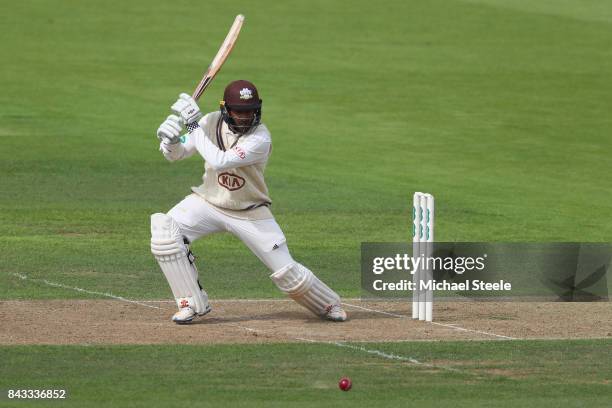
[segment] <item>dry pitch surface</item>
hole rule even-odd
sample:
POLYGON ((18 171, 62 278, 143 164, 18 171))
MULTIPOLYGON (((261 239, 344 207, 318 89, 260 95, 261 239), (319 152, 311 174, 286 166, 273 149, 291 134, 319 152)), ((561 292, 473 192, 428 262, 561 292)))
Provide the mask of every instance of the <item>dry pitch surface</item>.
POLYGON ((312 316, 292 301, 278 300, 219 300, 212 302, 213 312, 190 325, 178 326, 169 320, 176 307, 168 301, 151 301, 132 303, 113 300, 59 300, 31 301, 0 301, 0 317, 4 323, 0 336, 0 345, 47 344, 213 344, 311 342, 368 342, 442 340, 576 339, 612 337, 612 306, 609 302, 593 303, 548 303, 440 302, 434 306, 435 321, 431 323, 413 321, 408 315, 410 306, 404 302, 367 302, 351 300, 344 303, 351 319, 343 324, 322 321, 312 316))

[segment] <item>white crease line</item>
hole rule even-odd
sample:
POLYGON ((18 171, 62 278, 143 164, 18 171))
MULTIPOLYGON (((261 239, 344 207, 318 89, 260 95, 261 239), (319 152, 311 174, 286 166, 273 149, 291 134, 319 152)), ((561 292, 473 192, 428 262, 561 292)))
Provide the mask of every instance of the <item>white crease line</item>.
POLYGON ((49 286, 72 290, 74 291, 102 296, 126 302, 140 305, 145 307, 157 309, 163 309, 161 307, 146 304, 138 301, 125 298, 120 296, 116 296, 110 293, 93 291, 77 287, 73 287, 69 286, 59 283, 49 281, 45 279, 41 279, 31 278, 26 275, 17 273, 12 273, 10 274, 22 280, 28 280, 34 282, 39 282, 45 284, 49 286))
MULTIPOLYGON (((93 294, 147 307, 161 310, 162 308, 144 303, 145 302, 163 302, 174 303, 171 301, 164 301, 160 300, 148 301, 141 301, 128 299, 120 296, 116 296, 110 293, 93 291, 77 287, 73 287, 62 284, 49 281, 45 279, 41 279, 31 278, 26 275, 17 273, 11 273, 11 275, 23 280, 43 283, 49 286, 58 287, 84 293, 93 294)), ((472 332, 490 336, 512 340, 517 340, 517 338, 481 331, 470 329, 448 324, 444 324, 436 322, 429 322, 432 324, 467 332, 472 332)), ((387 315, 400 318, 406 318, 407 316, 392 313, 368 308, 343 302, 345 305, 376 313, 387 315)), ((234 300, 228 299, 222 299, 215 302, 236 302, 243 301, 247 302, 290 301, 289 299, 273 299, 269 300, 261 299, 238 299, 234 300)))
POLYGON ((372 312, 391 316, 401 318, 405 318, 406 316, 388 312, 373 309, 344 302, 341 303, 344 305, 372 312))
POLYGON ((507 336, 497 334, 489 332, 482 331, 471 329, 464 328, 460 326, 440 323, 438 322, 430 322, 431 324, 450 328, 461 331, 464 331, 477 333, 490 336, 501 338, 508 340, 518 340, 518 338, 507 336))
MULTIPOLYGON (((255 302, 272 302, 270 303, 279 302, 294 302, 290 299, 239 299, 241 298, 233 299, 216 299, 212 298, 210 303, 237 303, 246 302, 250 303, 255 302)), ((176 303, 171 300, 138 300, 139 302, 146 303, 176 303)))
MULTIPOLYGON (((279 302, 295 302, 291 299, 273 298, 266 299, 264 298, 256 299, 234 298, 230 298, 214 299, 213 297, 212 301, 219 303, 232 302, 268 302, 272 303, 279 302)), ((166 299, 137 299, 137 301, 145 303, 174 303, 174 301, 166 299)), ((342 302, 342 303, 347 305, 365 309, 370 311, 370 309, 352 305, 342 302)), ((350 298, 349 301, 360 301, 360 298, 350 298)), ((379 311, 372 310, 375 312, 381 312, 379 311)), ((398 317, 401 315, 397 315, 398 317)))
POLYGON ((256 333, 260 333, 265 334, 264 332, 257 329, 255 329, 240 325, 233 323, 229 323, 229 325, 251 332, 256 333))
POLYGON ((435 369, 442 369, 455 372, 464 372, 454 368, 426 363, 418 360, 412 357, 408 357, 373 349, 368 349, 362 346, 357 346, 341 342, 322 342, 305 338, 296 338, 296 340, 306 341, 307 342, 317 344, 330 344, 339 347, 347 348, 363 352, 381 357, 387 359, 412 363, 412 364, 435 369))
MULTIPOLYGON (((471 329, 464 328, 455 324, 445 324, 437 322, 428 322, 431 324, 466 332, 471 332, 509 340, 517 340, 518 338, 487 332, 471 329)), ((372 312, 391 316, 401 318, 408 318, 408 316, 377 310, 356 305, 350 304, 343 302, 343 304, 352 307, 372 312)))
MULTIPOLYGON (((357 350, 389 359, 409 362, 414 364, 432 368, 437 368, 457 372, 463 372, 454 368, 443 366, 439 366, 421 362, 413 358, 386 353, 378 350, 368 349, 361 346, 355 346, 340 342, 322 342, 310 339, 302 338, 294 338, 295 340, 308 342, 312 343, 329 344, 352 349, 357 350)), ((161 310, 162 308, 155 306, 146 304, 140 301, 133 300, 103 292, 93 291, 77 287, 73 287, 43 279, 31 278, 23 274, 11 273, 11 275, 23 280, 27 280, 35 282, 40 282, 50 286, 67 289, 79 292, 103 296, 117 300, 142 306, 161 310)), ((434 322, 434 324, 445 326, 465 331, 472 331, 484 334, 492 335, 509 339, 515 339, 515 338, 461 328, 434 322)), ((402 318, 407 316, 394 314, 345 303, 347 305, 378 313, 386 314, 402 318)), ((230 324, 250 332, 266 334, 267 332, 236 324, 230 324)), ((266 300, 255 299, 255 301, 264 301, 266 300)), ((236 301, 227 299, 223 301, 236 301)))

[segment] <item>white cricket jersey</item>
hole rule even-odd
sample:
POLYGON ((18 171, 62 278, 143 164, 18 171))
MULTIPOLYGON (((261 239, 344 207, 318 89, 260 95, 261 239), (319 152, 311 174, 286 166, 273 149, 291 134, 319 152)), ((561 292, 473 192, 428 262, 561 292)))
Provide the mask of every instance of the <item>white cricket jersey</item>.
POLYGON ((271 203, 264 177, 265 166, 271 153, 271 136, 265 125, 261 124, 241 137, 232 132, 222 118, 220 112, 213 112, 206 115, 199 121, 200 127, 181 137, 181 143, 174 145, 166 145, 161 149, 167 159, 171 161, 184 159, 191 156, 197 151, 205 160, 205 171, 203 177, 203 184, 197 187, 192 187, 192 191, 223 212, 234 217, 246 219, 264 219, 273 217, 268 207, 271 203))

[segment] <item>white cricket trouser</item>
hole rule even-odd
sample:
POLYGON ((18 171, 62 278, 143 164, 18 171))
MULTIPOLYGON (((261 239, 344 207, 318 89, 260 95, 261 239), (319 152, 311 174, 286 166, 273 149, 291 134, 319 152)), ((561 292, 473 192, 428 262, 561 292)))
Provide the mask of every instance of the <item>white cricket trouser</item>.
POLYGON ((231 217, 221 212, 198 195, 192 193, 173 207, 167 214, 177 222, 183 235, 191 242, 208 235, 219 232, 229 232, 238 237, 273 273, 294 262, 286 245, 286 239, 281 229, 274 219, 256 220, 247 220, 231 217))

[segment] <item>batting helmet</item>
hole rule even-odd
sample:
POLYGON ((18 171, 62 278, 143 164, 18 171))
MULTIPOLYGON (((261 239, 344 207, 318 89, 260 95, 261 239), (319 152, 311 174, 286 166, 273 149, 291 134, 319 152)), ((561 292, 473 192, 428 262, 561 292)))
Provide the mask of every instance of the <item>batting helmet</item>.
POLYGON ((261 111, 262 101, 259 97, 258 91, 254 84, 245 80, 238 80, 230 83, 225 89, 223 99, 220 104, 220 108, 223 119, 232 131, 241 135, 246 133, 257 126, 261 120, 261 111), (230 112, 237 112, 235 116, 239 116, 238 112, 252 112, 252 116, 249 116, 241 118, 233 117, 230 112))

